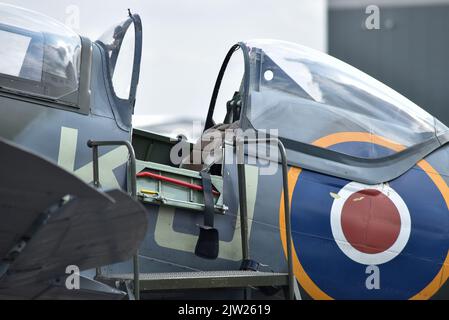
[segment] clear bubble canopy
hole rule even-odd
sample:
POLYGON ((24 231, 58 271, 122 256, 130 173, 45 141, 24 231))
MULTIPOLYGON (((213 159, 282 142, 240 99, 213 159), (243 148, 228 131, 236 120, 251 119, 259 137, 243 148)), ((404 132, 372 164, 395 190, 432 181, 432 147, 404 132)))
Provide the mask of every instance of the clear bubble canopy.
MULTIPOLYGON (((449 129, 430 114, 397 92, 357 69, 337 59, 318 51, 292 43, 274 40, 253 40, 245 43, 250 59, 250 101, 247 111, 247 117, 256 129, 277 129, 281 137, 302 142, 310 143, 328 134, 339 132, 362 132, 389 139, 407 148, 433 138, 449 129)), ((366 157, 373 158, 377 156, 368 150, 366 157)))

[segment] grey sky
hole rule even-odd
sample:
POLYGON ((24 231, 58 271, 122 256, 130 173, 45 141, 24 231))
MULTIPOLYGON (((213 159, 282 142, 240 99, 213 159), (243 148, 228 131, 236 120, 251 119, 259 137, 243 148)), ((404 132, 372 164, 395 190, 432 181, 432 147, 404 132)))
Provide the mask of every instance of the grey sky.
POLYGON ((225 54, 232 44, 241 40, 256 38, 273 38, 291 41, 325 51, 327 34, 327 13, 326 0, 156 0, 39 0, 0 0, 5 2, 31 9, 53 17, 63 22, 67 20, 69 6, 74 5, 79 9, 80 21, 78 33, 96 39, 113 24, 126 18, 128 8, 142 16, 144 31, 144 46, 140 85, 136 110, 137 115, 171 115, 204 118, 206 114, 215 79, 225 54))

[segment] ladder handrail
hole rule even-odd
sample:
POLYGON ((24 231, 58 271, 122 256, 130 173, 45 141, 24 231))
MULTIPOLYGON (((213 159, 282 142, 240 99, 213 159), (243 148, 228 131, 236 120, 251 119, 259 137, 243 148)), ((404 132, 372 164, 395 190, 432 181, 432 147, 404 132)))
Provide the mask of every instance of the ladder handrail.
MULTIPOLYGON (((291 220, 289 195, 288 176, 288 167, 286 150, 283 144, 279 139, 271 137, 251 139, 244 137, 236 137, 236 146, 238 147, 239 143, 246 144, 268 143, 273 142, 277 144, 281 156, 283 179, 284 210, 286 231, 288 276, 289 299, 294 300, 294 293, 295 281, 293 268, 292 251, 292 241, 291 220)), ((243 150, 242 155, 238 164, 239 193, 240 205, 240 213, 243 224, 241 224, 242 236, 242 246, 244 259, 249 259, 249 240, 247 234, 247 218, 246 195, 246 184, 243 186, 241 179, 245 182, 245 177, 244 150, 243 150)))
MULTIPOLYGON (((292 250, 292 237, 291 224, 290 205, 288 187, 288 168, 286 151, 282 142, 278 138, 252 139, 248 139, 237 137, 236 143, 242 142, 244 144, 276 142, 281 156, 283 176, 284 208, 286 226, 287 254, 289 299, 294 299, 294 282, 295 280, 293 271, 292 250)), ((93 167, 94 185, 98 188, 100 187, 99 174, 99 162, 98 147, 105 146, 125 146, 128 150, 130 158, 130 165, 128 166, 131 188, 131 196, 137 201, 137 187, 136 164, 136 158, 133 146, 129 141, 95 141, 89 140, 87 144, 93 151, 93 167)), ((245 165, 243 160, 238 165, 239 187, 240 207, 242 239, 242 251, 244 259, 249 259, 249 245, 247 219, 247 214, 245 172, 245 165)), ((138 256, 138 251, 133 260, 133 271, 134 292, 136 300, 140 300, 140 274, 138 256)))
MULTIPOLYGON (((125 140, 121 141, 97 141, 89 140, 86 145, 93 150, 93 178, 94 186, 98 188, 101 186, 99 178, 99 162, 98 147, 107 146, 125 146, 128 150, 130 160, 130 164, 128 166, 128 179, 132 180, 128 183, 128 187, 130 183, 131 194, 132 198, 137 201, 137 188, 136 165, 136 158, 134 149, 131 143, 125 140)), ((139 252, 137 251, 133 258, 133 269, 134 277, 133 281, 134 285, 134 295, 136 300, 140 300, 140 284, 139 280, 140 275, 139 260, 139 252)), ((97 268, 97 276, 101 273, 101 269, 97 268)))

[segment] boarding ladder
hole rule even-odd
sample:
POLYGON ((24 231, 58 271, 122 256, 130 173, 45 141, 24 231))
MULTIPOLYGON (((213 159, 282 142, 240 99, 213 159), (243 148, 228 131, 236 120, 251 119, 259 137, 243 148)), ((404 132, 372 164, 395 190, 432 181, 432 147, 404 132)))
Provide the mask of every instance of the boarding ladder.
MULTIPOLYGON (((288 299, 293 300, 295 282, 292 259, 292 240, 290 208, 288 186, 288 169, 286 151, 284 146, 278 138, 254 139, 243 139, 236 139, 235 143, 244 145, 260 143, 276 143, 281 157, 282 168, 285 221, 286 226, 285 231, 287 250, 286 254, 288 273, 279 273, 252 271, 202 271, 155 273, 140 273, 139 267, 138 252, 135 253, 133 260, 133 274, 102 275, 101 268, 96 268, 96 279, 109 284, 124 284, 128 292, 129 298, 139 300, 141 291, 181 290, 186 289, 210 289, 233 288, 268 287, 275 287, 279 286, 288 287, 288 299)), ((98 148, 108 146, 124 146, 128 149, 130 161, 128 168, 128 191, 137 202, 136 158, 133 146, 129 141, 95 141, 89 140, 88 145, 93 151, 93 179, 95 187, 100 188, 99 173, 99 161, 98 148)), ((243 261, 250 260, 248 230, 248 221, 246 187, 245 165, 243 161, 239 161, 238 168, 238 181, 239 191, 242 255, 243 261)), ((245 289, 245 297, 249 298, 249 292, 245 289)))

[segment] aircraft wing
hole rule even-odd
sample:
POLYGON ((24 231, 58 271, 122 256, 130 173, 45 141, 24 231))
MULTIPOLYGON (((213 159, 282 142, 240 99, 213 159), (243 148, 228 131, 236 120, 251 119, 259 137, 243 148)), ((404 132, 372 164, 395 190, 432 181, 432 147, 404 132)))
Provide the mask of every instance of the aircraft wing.
POLYGON ((74 265, 83 270, 127 260, 136 252, 145 235, 147 224, 147 218, 144 208, 125 193, 115 190, 104 193, 97 190, 63 169, 42 158, 8 142, 0 140, 0 290, 28 285, 64 276, 67 266, 74 265))

